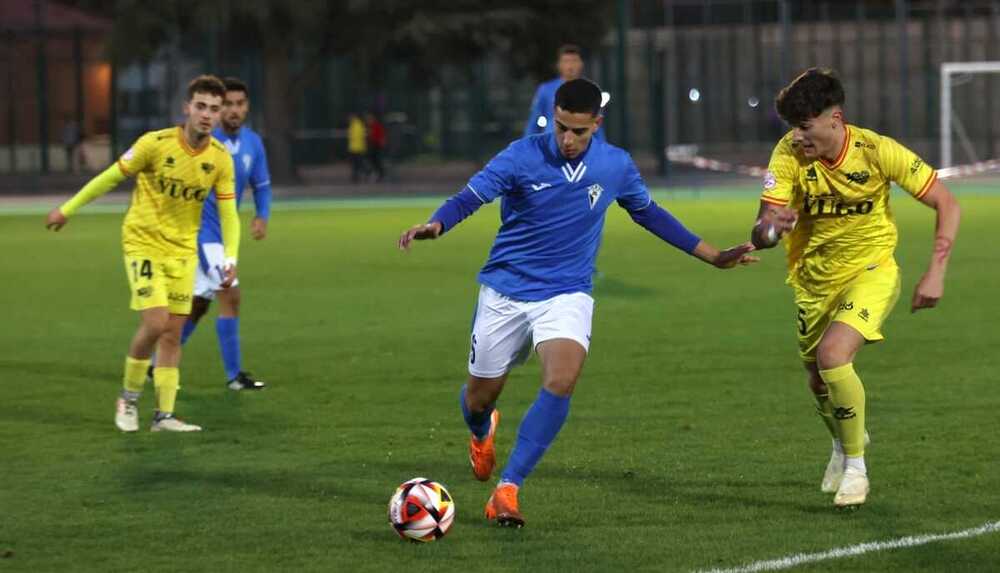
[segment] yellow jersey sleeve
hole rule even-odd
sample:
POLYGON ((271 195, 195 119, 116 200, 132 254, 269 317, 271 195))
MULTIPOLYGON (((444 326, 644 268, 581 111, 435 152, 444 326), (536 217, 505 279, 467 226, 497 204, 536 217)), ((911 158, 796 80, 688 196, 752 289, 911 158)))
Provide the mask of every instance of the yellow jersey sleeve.
POLYGON ((156 137, 154 132, 149 132, 140 137, 118 160, 118 166, 125 175, 129 177, 134 177, 139 173, 152 168, 155 162, 155 154, 157 143, 156 137))
POLYGON ((219 162, 219 169, 214 188, 215 190, 221 231, 226 258, 235 261, 238 255, 240 236, 240 222, 236 206, 235 191, 235 176, 233 162, 228 153, 223 152, 224 157, 219 162))
POLYGON ((78 209, 115 188, 118 184, 126 178, 118 165, 114 164, 88 182, 77 194, 60 206, 60 210, 62 214, 68 217, 73 215, 78 209))
POLYGON ((781 139, 773 150, 763 182, 762 200, 768 203, 780 206, 786 206, 792 201, 800 167, 799 162, 790 143, 788 136, 781 139))
POLYGON ((895 182, 908 193, 919 199, 925 195, 932 186, 937 177, 936 170, 927 164, 915 153, 890 137, 881 136, 881 143, 878 148, 878 155, 881 168, 887 179, 895 182))

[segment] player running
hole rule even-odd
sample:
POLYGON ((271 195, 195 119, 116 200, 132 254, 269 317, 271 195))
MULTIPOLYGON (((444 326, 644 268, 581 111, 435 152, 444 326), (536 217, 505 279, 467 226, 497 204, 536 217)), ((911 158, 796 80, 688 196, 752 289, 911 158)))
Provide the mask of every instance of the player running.
POLYGON ((502 525, 520 527, 525 523, 517 502, 518 490, 555 438, 568 415, 570 400, 589 349, 593 306, 591 277, 607 209, 615 201, 628 212, 634 221, 673 246, 722 269, 754 262, 749 242, 721 252, 692 233, 653 200, 628 152, 592 137, 600 125, 601 90, 586 78, 565 82, 554 95, 554 131, 515 141, 469 181, 465 189, 445 202, 425 224, 417 225, 402 233, 397 246, 407 250, 413 240, 436 239, 484 205, 500 197, 502 222, 486 264, 479 274, 480 291, 471 338, 468 382, 460 391, 460 407, 472 435, 469 450, 474 476, 483 482, 490 478, 495 464, 494 436, 501 416, 495 406, 511 369, 525 360, 534 347, 542 364, 542 388, 520 424, 517 441, 496 488, 486 505, 486 517, 502 525))
POLYGON ((758 216, 750 237, 757 248, 772 248, 785 232, 789 271, 787 282, 793 289, 796 305, 799 349, 820 414, 833 439, 833 450, 821 484, 822 491, 835 494, 835 506, 863 505, 870 489, 864 457, 867 438, 865 430, 865 390, 852 364, 862 345, 883 340, 881 328, 900 295, 900 272, 893 257, 898 233, 889 203, 891 181, 937 212, 935 245, 928 268, 915 288, 910 310, 935 307, 943 294, 946 268, 959 226, 960 212, 956 200, 923 160, 893 139, 846 123, 842 107, 846 97, 841 84, 832 71, 813 68, 800 75, 777 95, 776 110, 792 129, 775 146, 764 181, 758 216))
POLYGON ((130 344, 124 367, 124 387, 116 404, 115 424, 123 432, 137 432, 139 422, 137 405, 155 346, 158 358, 153 377, 156 390, 156 406, 151 431, 187 432, 202 430, 199 426, 185 423, 174 416, 176 396, 179 388, 180 334, 190 309, 197 261, 196 242, 203 205, 214 188, 218 204, 225 258, 221 267, 223 288, 236 281, 236 262, 240 230, 235 204, 233 162, 224 146, 210 137, 222 111, 225 86, 215 76, 198 76, 188 85, 184 125, 146 133, 111 166, 93 179, 72 198, 48 213, 46 227, 57 232, 79 208, 111 190, 127 177, 136 177, 136 184, 122 228, 125 268, 131 292, 131 308, 141 312, 141 322, 130 344))
MULTIPOLYGON (((266 384, 242 369, 242 358, 239 334, 239 312, 241 292, 236 279, 226 289, 223 272, 225 256, 216 197, 212 194, 205 200, 198 240, 199 263, 197 267, 192 308, 181 333, 181 343, 184 344, 194 331, 199 321, 207 312, 213 298, 218 296, 219 312, 216 322, 216 330, 228 387, 232 390, 261 390, 266 384)), ((265 150, 259 135, 243 125, 249 112, 249 93, 246 84, 237 78, 227 77, 223 81, 226 88, 220 125, 213 131, 214 138, 223 144, 231 155, 234 163, 236 205, 238 210, 246 184, 252 186, 256 215, 251 224, 251 236, 256 240, 265 239, 270 214, 271 196, 270 178, 265 150)))

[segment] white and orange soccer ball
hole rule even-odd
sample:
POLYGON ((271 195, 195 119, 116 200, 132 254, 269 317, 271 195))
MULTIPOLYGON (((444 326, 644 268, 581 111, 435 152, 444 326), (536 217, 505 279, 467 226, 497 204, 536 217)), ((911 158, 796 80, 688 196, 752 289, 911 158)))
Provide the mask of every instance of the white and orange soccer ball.
POLYGON ((451 496, 442 484, 422 477, 418 477, 405 482, 398 487, 390 499, 388 510, 389 522, 402 538, 417 542, 430 542, 443 537, 449 530, 455 517, 455 505, 451 496))

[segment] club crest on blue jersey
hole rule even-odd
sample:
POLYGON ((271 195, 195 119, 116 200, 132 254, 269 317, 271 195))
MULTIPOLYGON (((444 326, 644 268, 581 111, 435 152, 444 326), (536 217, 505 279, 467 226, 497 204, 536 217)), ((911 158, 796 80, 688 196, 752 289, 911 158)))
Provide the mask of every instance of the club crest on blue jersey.
POLYGON ((603 188, 599 184, 595 183, 587 188, 588 197, 589 199, 590 209, 593 210, 603 192, 603 188))

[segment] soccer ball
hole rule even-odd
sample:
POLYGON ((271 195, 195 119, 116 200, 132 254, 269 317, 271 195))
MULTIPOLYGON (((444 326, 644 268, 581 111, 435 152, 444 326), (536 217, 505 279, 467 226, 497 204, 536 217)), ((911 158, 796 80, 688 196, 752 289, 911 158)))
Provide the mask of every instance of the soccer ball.
POLYGON ((422 477, 418 477, 405 482, 398 487, 390 499, 388 510, 388 520, 400 537, 416 542, 431 542, 444 536, 452 525, 455 513, 455 505, 449 493, 442 484, 422 477))

